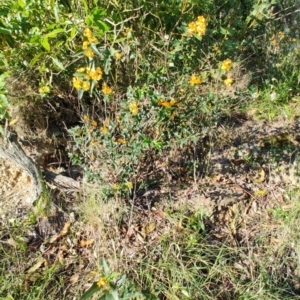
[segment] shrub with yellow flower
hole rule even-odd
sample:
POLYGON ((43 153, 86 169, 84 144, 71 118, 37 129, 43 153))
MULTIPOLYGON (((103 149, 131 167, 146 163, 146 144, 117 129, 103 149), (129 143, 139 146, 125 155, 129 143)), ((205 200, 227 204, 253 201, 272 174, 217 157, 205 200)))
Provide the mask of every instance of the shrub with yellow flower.
POLYGON ((223 61, 221 67, 222 70, 226 70, 227 71, 231 69, 232 65, 232 61, 229 59, 227 59, 223 61))
POLYGON ((112 93, 112 89, 105 83, 103 83, 102 90, 102 91, 104 95, 108 95, 112 93))
POLYGON ((201 84, 202 83, 202 79, 196 75, 194 74, 192 74, 192 75, 189 82, 190 85, 193 86, 197 84, 201 84))

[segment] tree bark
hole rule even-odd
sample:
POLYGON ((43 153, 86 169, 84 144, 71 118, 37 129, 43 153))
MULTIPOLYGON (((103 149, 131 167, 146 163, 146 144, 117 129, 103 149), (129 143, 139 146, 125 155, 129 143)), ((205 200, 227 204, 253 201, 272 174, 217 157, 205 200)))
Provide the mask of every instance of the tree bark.
POLYGON ((42 182, 43 176, 40 174, 43 174, 45 180, 49 182, 57 188, 61 190, 74 191, 79 189, 79 182, 69 177, 65 176, 46 170, 40 171, 39 167, 27 156, 19 144, 17 138, 16 134, 11 131, 7 130, 3 136, 0 135, 0 156, 26 172, 31 178, 33 182, 32 187, 31 199, 32 203, 39 197, 42 192, 42 182))
POLYGON ((10 161, 15 165, 29 174, 33 182, 33 188, 31 196, 33 203, 37 199, 42 192, 41 176, 37 167, 33 161, 26 155, 21 147, 18 142, 16 134, 8 130, 7 130, 2 137, 0 134, 0 156, 5 159, 10 161))

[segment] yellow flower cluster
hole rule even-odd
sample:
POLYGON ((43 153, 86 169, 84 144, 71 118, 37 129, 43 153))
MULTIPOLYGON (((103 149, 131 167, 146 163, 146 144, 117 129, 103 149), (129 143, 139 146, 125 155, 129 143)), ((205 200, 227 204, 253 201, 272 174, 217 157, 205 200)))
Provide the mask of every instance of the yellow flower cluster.
POLYGON ((169 108, 173 107, 176 103, 176 100, 172 98, 170 101, 167 101, 163 99, 161 99, 158 101, 158 105, 164 107, 169 108))
POLYGON ((233 79, 232 78, 228 78, 224 80, 224 84, 227 86, 231 86, 233 83, 233 79))
POLYGON ((192 74, 192 75, 189 82, 190 85, 193 86, 197 84, 201 84, 202 83, 202 79, 194 74, 192 74))
POLYGON ((108 132, 108 128, 104 126, 100 127, 100 130, 103 135, 106 135, 108 132))
POLYGON ((107 281, 106 277, 102 277, 97 283, 97 285, 99 288, 103 288, 107 286, 107 281))
POLYGON ((90 28, 85 28, 84 31, 83 35, 86 39, 83 41, 82 48, 84 50, 86 50, 85 53, 86 56, 90 58, 93 58, 95 55, 93 51, 89 48, 89 45, 93 43, 97 43, 98 42, 97 38, 93 37, 93 34, 90 28))
POLYGON ((88 91, 90 88, 90 84, 89 80, 100 80, 102 79, 102 75, 103 73, 100 67, 98 67, 95 69, 87 68, 82 68, 84 67, 77 69, 76 73, 86 73, 85 78, 87 80, 82 80, 81 78, 77 77, 73 77, 73 87, 77 89, 82 89, 86 91, 88 91))
MULTIPOLYGON (((230 70, 232 66, 232 62, 231 59, 227 58, 229 59, 224 60, 221 65, 221 69, 226 71, 226 72, 230 70)), ((232 85, 234 80, 232 78, 228 77, 224 80, 224 84, 227 86, 231 86, 232 85)))
POLYGON ((132 28, 130 27, 126 27, 125 26, 124 31, 123 33, 125 37, 130 37, 130 36, 132 32, 132 28))
POLYGON ((101 80, 102 78, 103 73, 101 68, 99 67, 98 67, 95 69, 86 68, 87 78, 87 79, 96 80, 101 80))
POLYGON ((113 185, 113 189, 118 190, 119 190, 120 186, 118 184, 114 183, 113 185))
POLYGON ((232 65, 232 61, 229 59, 227 59, 223 61, 221 67, 222 71, 223 70, 229 71, 231 69, 232 65))
POLYGON ((114 56, 116 60, 117 60, 121 59, 122 55, 121 53, 117 52, 116 52, 114 56))
POLYGON ((125 185, 128 189, 132 189, 133 187, 133 183, 131 182, 126 182, 125 185))
POLYGON ((104 95, 108 95, 112 93, 112 89, 105 83, 103 83, 102 90, 102 91, 104 95))
POLYGON ((88 91, 90 88, 90 82, 81 80, 81 79, 77 77, 73 77, 72 83, 73 81, 73 87, 78 90, 79 89, 83 89, 84 91, 88 91))
POLYGON ((133 101, 129 104, 129 108, 130 112, 134 115, 137 115, 138 113, 138 106, 136 102, 137 101, 133 101))
POLYGON ((126 139, 122 138, 118 138, 117 141, 119 144, 124 144, 122 145, 126 144, 126 139))
POLYGON ((189 27, 188 32, 190 34, 197 34, 201 36, 205 34, 206 30, 206 21, 204 17, 202 16, 198 16, 197 20, 194 22, 189 23, 188 26, 189 27))

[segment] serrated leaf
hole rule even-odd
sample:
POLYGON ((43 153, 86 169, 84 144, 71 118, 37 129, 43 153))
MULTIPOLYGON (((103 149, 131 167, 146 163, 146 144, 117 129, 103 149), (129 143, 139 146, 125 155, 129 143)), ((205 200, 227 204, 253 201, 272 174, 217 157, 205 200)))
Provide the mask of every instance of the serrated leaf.
POLYGON ((89 46, 92 48, 93 52, 97 54, 99 57, 103 59, 103 56, 101 52, 100 53, 96 46, 97 45, 93 43, 89 46))

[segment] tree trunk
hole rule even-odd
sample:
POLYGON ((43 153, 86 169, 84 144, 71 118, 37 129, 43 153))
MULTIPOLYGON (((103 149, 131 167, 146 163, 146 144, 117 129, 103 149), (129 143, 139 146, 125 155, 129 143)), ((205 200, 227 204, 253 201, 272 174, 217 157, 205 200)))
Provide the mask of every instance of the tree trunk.
MULTIPOLYGON (((30 202, 32 204, 40 195, 42 192, 42 179, 44 179, 59 189, 71 192, 79 189, 79 182, 69 177, 46 170, 40 171, 39 167, 27 156, 19 144, 17 140, 16 134, 8 130, 3 137, 0 134, 0 157, 11 162, 11 164, 17 168, 21 169, 27 173, 31 177, 30 196, 30 200, 29 202, 27 198, 27 203, 30 202)), ((10 180, 19 180, 13 178, 10 180)))
POLYGON ((0 135, 0 156, 6 160, 9 160, 12 164, 21 169, 25 171, 30 177, 32 181, 31 199, 32 203, 38 198, 42 191, 41 177, 38 169, 34 162, 26 155, 21 147, 18 142, 16 134, 8 130, 7 130, 3 136, 0 135))

